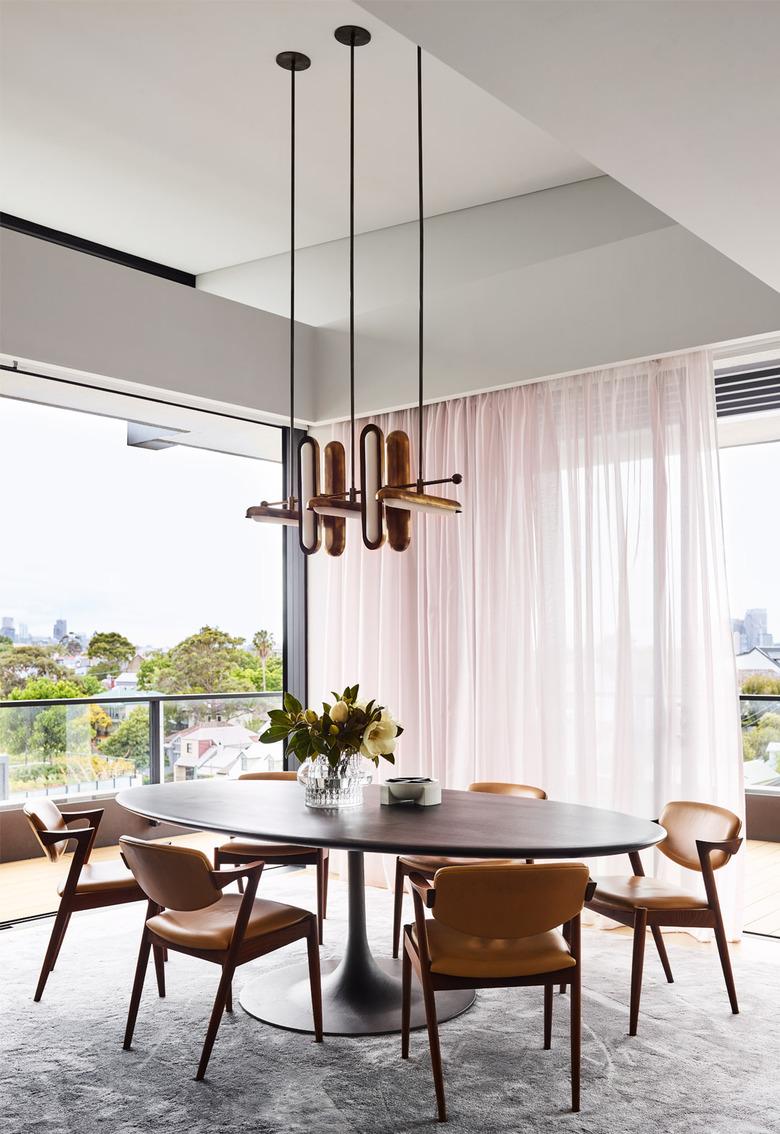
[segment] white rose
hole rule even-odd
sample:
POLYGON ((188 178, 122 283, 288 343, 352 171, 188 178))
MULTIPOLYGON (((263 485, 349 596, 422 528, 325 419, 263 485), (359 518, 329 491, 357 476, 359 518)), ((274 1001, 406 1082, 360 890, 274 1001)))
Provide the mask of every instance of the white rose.
POLYGON ((342 699, 334 704, 329 715, 332 721, 336 723, 342 723, 347 720, 349 713, 349 707, 342 699))
POLYGON ((383 710, 380 719, 370 724, 366 729, 364 733, 360 751, 363 756, 371 759, 392 754, 395 749, 397 729, 397 724, 387 710, 383 710))

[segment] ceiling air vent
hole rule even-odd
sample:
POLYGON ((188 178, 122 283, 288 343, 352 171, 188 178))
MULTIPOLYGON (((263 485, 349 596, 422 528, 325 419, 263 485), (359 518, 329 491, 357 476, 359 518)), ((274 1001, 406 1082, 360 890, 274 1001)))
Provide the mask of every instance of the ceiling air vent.
POLYGON ((715 377, 716 404, 718 417, 724 417, 770 411, 780 411, 780 363, 758 368, 747 368, 718 373, 715 377))

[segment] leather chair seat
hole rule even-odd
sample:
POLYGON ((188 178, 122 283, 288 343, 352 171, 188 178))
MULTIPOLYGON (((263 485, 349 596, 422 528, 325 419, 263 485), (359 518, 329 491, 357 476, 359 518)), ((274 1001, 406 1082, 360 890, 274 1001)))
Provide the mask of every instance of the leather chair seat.
POLYGON ((257 859, 265 859, 277 856, 311 855, 316 848, 300 845, 267 843, 249 838, 234 838, 223 844, 217 849, 222 852, 257 855, 257 859))
MULTIPOLYGON (((242 900, 242 895, 224 895, 215 904, 193 911, 168 910, 149 919, 146 924, 151 931, 171 944, 199 950, 226 950, 229 946, 242 900)), ((280 930, 296 924, 313 915, 299 908, 263 899, 256 899, 251 913, 244 940, 250 939, 280 930)))
MULTIPOLYGON (((104 862, 95 864, 87 863, 82 868, 76 888, 76 894, 82 894, 86 893, 95 894, 103 892, 133 890, 137 891, 140 900, 144 895, 131 872, 125 868, 121 862, 104 862)), ((66 883, 66 878, 62 878, 57 887, 57 893, 62 896, 66 883)))
POLYGON ((595 879, 597 887, 593 900, 623 908, 633 909, 639 907, 651 910, 699 910, 707 908, 706 900, 682 889, 670 885, 650 877, 632 876, 610 876, 595 879))
POLYGON ((424 874, 433 874, 438 870, 448 866, 499 865, 504 865, 512 861, 507 859, 497 859, 487 860, 438 856, 423 856, 405 855, 400 858, 401 863, 410 870, 420 872, 424 874))
MULTIPOLYGON (((489 939, 463 934, 434 919, 426 920, 426 927, 432 972, 459 977, 492 978, 529 976, 573 967, 577 964, 559 930, 551 930, 531 937, 506 939, 489 939)), ((412 936, 417 947, 416 925, 412 927, 412 936)))

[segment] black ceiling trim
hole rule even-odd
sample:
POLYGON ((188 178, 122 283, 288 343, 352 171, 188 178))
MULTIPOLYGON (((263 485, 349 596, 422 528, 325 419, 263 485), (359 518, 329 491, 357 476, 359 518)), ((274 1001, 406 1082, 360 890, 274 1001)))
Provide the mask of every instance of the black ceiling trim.
POLYGON ((197 278, 193 274, 112 248, 71 234, 65 233, 0 211, 0 227, 53 243, 85 254, 90 255, 190 287, 195 287, 197 278))

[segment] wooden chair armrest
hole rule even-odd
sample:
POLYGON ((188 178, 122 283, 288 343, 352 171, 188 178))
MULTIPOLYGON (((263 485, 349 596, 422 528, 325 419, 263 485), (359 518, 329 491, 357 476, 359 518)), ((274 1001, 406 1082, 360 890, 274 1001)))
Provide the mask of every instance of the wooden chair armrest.
POLYGON ((435 886, 428 880, 418 873, 413 873, 409 875, 409 881, 413 891, 419 896, 423 904, 427 908, 433 908, 435 897, 435 886))
POLYGON ((584 902, 590 902, 593 898, 597 888, 597 884, 594 880, 590 879, 589 880, 586 887, 584 902))
POLYGON ((246 877, 251 879, 257 876, 258 880, 266 863, 262 860, 255 860, 250 863, 239 867, 223 870, 217 870, 211 871, 211 877, 214 882, 221 890, 233 882, 246 877))
POLYGON ((730 840, 716 841, 696 840, 696 845, 700 855, 704 854, 707 855, 714 851, 721 851, 730 855, 736 854, 744 841, 738 837, 730 840))
POLYGON ((94 834, 95 828, 91 827, 85 827, 73 830, 66 829, 62 830, 44 830, 36 832, 41 842, 46 846, 54 845, 58 842, 74 840, 81 843, 89 844, 94 834))
POLYGON ((68 825, 71 821, 81 820, 87 820, 90 826, 97 829, 101 821, 104 814, 104 808, 87 810, 76 812, 62 812, 63 818, 68 825))

